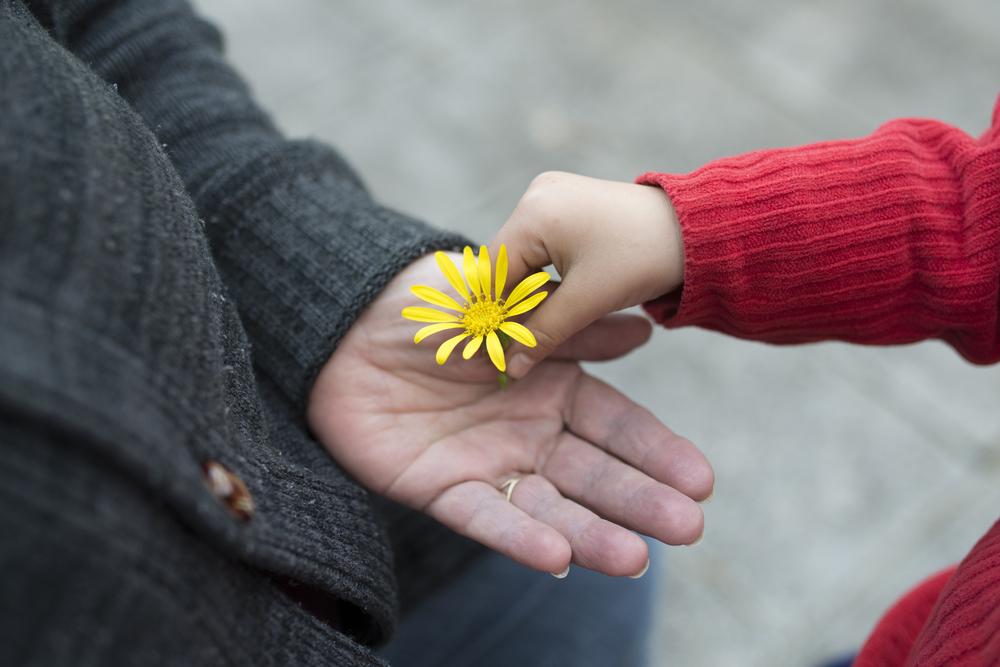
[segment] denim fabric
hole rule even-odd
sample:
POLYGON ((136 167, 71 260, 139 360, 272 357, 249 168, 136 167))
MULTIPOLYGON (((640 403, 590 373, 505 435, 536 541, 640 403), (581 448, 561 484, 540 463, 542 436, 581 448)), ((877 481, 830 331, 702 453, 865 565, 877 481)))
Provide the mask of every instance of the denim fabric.
POLYGON ((650 543, 651 567, 642 579, 615 578, 574 567, 563 580, 528 569, 494 553, 482 558, 448 586, 426 599, 401 624, 394 641, 382 650, 382 656, 397 667, 513 667, 610 667, 639 667, 649 663, 649 645, 662 550, 658 550, 650 543))

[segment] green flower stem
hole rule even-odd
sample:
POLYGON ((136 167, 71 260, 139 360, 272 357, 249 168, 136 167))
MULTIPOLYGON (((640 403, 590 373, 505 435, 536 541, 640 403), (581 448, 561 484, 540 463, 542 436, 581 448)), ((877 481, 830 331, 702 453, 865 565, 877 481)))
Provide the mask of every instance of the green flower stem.
MULTIPOLYGON (((497 334, 502 346, 505 351, 509 348, 513 340, 510 336, 503 332, 498 330, 497 334)), ((508 387, 509 383, 513 381, 505 372, 500 372, 498 375, 498 382, 501 390, 504 390, 508 387)))

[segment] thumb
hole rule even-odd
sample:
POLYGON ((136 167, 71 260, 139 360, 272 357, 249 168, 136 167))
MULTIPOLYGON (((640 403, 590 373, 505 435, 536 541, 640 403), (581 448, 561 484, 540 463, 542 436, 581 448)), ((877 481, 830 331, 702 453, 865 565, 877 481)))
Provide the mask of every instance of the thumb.
POLYGON ((533 229, 507 222, 499 231, 497 235, 489 245, 489 253, 491 257, 499 257, 501 248, 504 248, 506 258, 506 285, 508 289, 512 288, 531 273, 542 270, 553 262, 543 240, 536 235, 533 229))
POLYGON ((607 303, 597 296, 601 292, 579 275, 568 275, 524 324, 534 334, 537 344, 534 348, 520 347, 508 363, 507 374, 516 379, 522 377, 535 365, 547 357, 572 336, 603 316, 618 309, 614 304, 607 303))
MULTIPOLYGON (((587 286, 586 271, 576 272, 568 270, 561 283, 549 282, 549 295, 523 323, 534 334, 537 344, 533 349, 521 345, 508 362, 506 373, 514 378, 523 377, 533 366, 553 353, 562 343, 593 322, 618 308, 603 302, 599 296, 608 292, 599 285, 587 286)), ((509 285, 515 285, 531 272, 540 270, 553 262, 553 257, 543 238, 537 234, 537 227, 519 224, 512 220, 502 227, 490 248, 498 254, 502 246, 506 250, 509 285)))

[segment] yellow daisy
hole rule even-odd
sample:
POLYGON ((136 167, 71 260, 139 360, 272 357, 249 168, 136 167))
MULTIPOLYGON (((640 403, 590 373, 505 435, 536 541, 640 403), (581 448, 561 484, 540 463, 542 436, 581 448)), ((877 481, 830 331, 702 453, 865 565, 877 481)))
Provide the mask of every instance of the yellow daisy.
POLYGON ((453 311, 457 314, 420 306, 407 307, 402 310, 402 317, 415 321, 433 323, 420 329, 414 337, 414 342, 419 343, 428 336, 451 329, 463 329, 462 333, 446 340, 437 348, 436 359, 438 364, 444 364, 459 343, 471 337, 462 352, 463 359, 470 359, 485 342, 488 355, 499 371, 504 373, 506 366, 504 350, 497 332, 502 332, 515 341, 529 347, 537 346, 537 342, 530 330, 509 318, 528 312, 539 304, 549 292, 532 293, 551 279, 546 272, 535 273, 522 280, 510 293, 506 299, 502 298, 507 276, 508 262, 506 248, 501 244, 497 257, 495 277, 491 283, 491 262, 487 248, 481 245, 477 261, 471 247, 464 247, 463 266, 465 279, 450 258, 443 251, 435 254, 439 268, 461 298, 461 302, 432 287, 421 285, 410 287, 415 296, 430 304, 453 311))

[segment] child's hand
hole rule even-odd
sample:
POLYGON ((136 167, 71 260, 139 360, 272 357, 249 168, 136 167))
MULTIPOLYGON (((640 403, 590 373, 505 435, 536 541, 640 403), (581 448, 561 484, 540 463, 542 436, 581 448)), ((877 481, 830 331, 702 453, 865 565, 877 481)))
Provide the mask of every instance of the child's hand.
POLYGON ((576 332, 606 314, 653 299, 681 286, 684 258, 679 226, 671 203, 662 190, 653 187, 595 179, 567 173, 549 172, 536 177, 493 243, 494 251, 502 242, 508 248, 510 284, 551 263, 558 270, 563 282, 525 323, 538 339, 538 347, 521 351, 509 361, 507 373, 518 378, 576 332))

